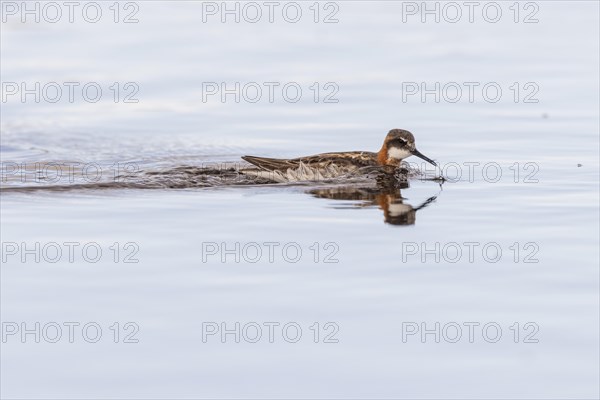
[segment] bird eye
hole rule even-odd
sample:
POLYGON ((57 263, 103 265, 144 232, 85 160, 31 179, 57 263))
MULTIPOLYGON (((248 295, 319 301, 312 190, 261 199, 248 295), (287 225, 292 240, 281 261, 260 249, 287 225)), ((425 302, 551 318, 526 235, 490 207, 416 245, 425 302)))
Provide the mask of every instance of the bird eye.
POLYGON ((405 140, 398 138, 396 138, 389 142, 389 146, 399 147, 403 147, 407 145, 407 143, 405 140))

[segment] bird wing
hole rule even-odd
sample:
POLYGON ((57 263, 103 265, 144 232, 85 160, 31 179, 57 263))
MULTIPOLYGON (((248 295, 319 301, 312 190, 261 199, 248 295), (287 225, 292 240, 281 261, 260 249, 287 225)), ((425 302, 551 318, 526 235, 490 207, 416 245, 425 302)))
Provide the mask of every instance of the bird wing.
POLYGON ((325 167, 332 164, 339 166, 353 166, 360 167, 377 165, 376 158, 376 153, 368 152, 342 152, 340 153, 324 153, 311 156, 303 157, 292 159, 285 159, 267 158, 251 156, 243 156, 242 159, 260 168, 268 170, 285 170, 298 168, 301 163, 311 166, 325 167))
POLYGON ((293 160, 270 158, 250 156, 243 156, 242 159, 262 169, 269 170, 285 170, 289 168, 294 168, 298 167, 299 163, 293 161, 293 160))

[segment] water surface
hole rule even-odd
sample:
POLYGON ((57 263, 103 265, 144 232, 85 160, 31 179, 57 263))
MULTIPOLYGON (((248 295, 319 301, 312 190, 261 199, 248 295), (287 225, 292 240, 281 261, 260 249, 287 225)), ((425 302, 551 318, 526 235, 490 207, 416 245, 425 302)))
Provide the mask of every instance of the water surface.
POLYGON ((4 169, 1 199, 3 256, 1 272, 1 317, 3 323, 97 323, 104 333, 97 343, 87 343, 79 334, 71 344, 65 335, 56 343, 13 335, 2 343, 2 398, 598 398, 599 325, 598 4, 594 2, 539 2, 538 24, 514 24, 509 14, 498 23, 421 23, 418 18, 402 23, 400 2, 339 2, 339 23, 220 23, 218 19, 202 23, 201 2, 139 2, 138 24, 44 24, 9 22, 2 24, 2 81, 96 81, 107 87, 116 81, 139 83, 138 104, 115 103, 109 96, 96 103, 2 102, 1 156, 4 169), (195 181, 198 169, 237 166, 242 155, 293 157, 327 151, 378 150, 389 128, 406 128, 415 134, 420 151, 439 162, 447 183, 415 179, 391 191, 379 190, 372 181, 287 184, 241 184, 222 179, 195 181), (298 82, 307 92, 299 102, 202 101, 202 82, 272 82, 298 82), (505 91, 497 104, 478 97, 473 101, 402 100, 402 89, 405 82, 497 82, 505 91), (34 248, 56 242, 65 253, 58 262, 9 254, 9 243, 34 248), (209 322, 232 329, 258 323, 264 335, 255 343, 236 335, 203 337, 209 322), (338 84, 337 103, 314 102, 309 88, 314 82, 338 84), (278 329, 271 344, 265 323, 300 325, 303 336, 295 343, 287 342, 278 329), (537 103, 515 102, 510 87, 514 82, 538 84, 537 103), (85 259, 79 249, 93 242, 103 251, 97 263, 85 259), (412 325, 432 329, 440 322, 439 344, 434 334, 405 336, 412 325), (485 324, 502 327, 502 336, 493 344, 480 331, 485 324), (127 322, 136 323, 138 343, 124 343, 127 322), (79 243, 73 263, 67 257, 65 242, 79 243), (452 344, 453 323, 462 327, 462 337, 452 344), (479 324, 471 343, 466 323, 479 324), (120 322, 118 343, 114 343, 114 322, 120 322))

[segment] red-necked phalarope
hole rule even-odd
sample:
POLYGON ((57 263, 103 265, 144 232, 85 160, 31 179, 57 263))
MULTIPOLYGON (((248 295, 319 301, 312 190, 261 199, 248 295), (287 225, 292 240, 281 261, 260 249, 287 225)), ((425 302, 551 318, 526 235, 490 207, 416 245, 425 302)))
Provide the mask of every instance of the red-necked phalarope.
POLYGON ((258 168, 248 168, 239 170, 244 174, 268 179, 278 182, 283 182, 330 179, 353 172, 363 167, 390 167, 394 170, 399 166, 402 160, 412 155, 416 156, 436 166, 435 162, 421 153, 416 149, 414 136, 411 132, 401 129, 394 129, 389 131, 379 152, 358 151, 325 153, 291 159, 280 159, 249 156, 243 156, 242 159, 256 166, 258 168))

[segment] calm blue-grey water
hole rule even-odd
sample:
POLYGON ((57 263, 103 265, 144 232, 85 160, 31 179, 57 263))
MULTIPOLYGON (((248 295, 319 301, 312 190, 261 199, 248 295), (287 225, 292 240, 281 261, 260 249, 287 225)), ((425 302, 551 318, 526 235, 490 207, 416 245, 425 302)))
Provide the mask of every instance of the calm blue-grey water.
POLYGON ((423 2, 281 2, 271 11, 262 3, 227 2, 227 8, 240 10, 240 23, 222 13, 223 3, 142 1, 118 4, 118 21, 110 3, 101 3, 102 16, 97 23, 86 22, 78 7, 70 24, 65 6, 61 21, 51 24, 52 13, 21 23, 20 2, 2 2, 1 205, 1 398, 599 398, 599 5, 594 1, 480 2, 469 21, 469 7, 457 2, 461 20, 448 3, 427 2, 427 8, 440 10, 440 20, 422 12, 423 2), (293 157, 329 151, 378 150, 388 130, 399 127, 414 132, 419 150, 439 163, 439 170, 410 158, 429 174, 446 176, 446 183, 415 178, 402 187, 383 191, 370 181, 262 185, 238 181, 239 177, 207 179, 197 171, 237 167, 243 155, 293 157), (235 95, 207 94, 224 83, 228 89, 251 84, 236 103, 235 95), (86 100, 80 89, 91 81, 103 91, 97 103, 86 100), (33 91, 40 82, 39 103, 33 93, 21 98, 21 84, 33 91), (298 23, 287 22, 299 6, 302 14, 298 23), (55 85, 62 87, 62 97, 53 104, 55 85), (262 99, 252 103, 256 86, 262 89, 262 99), (72 103, 65 82, 75 82, 72 103), (298 86, 302 92, 296 103, 289 100, 298 86), (252 24, 256 7, 262 18, 252 24), (134 104, 122 101, 133 92, 134 104))

